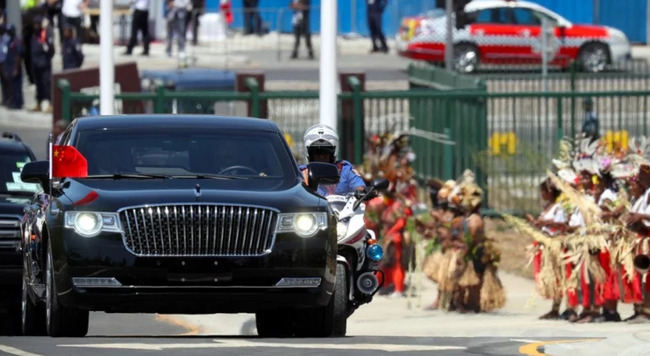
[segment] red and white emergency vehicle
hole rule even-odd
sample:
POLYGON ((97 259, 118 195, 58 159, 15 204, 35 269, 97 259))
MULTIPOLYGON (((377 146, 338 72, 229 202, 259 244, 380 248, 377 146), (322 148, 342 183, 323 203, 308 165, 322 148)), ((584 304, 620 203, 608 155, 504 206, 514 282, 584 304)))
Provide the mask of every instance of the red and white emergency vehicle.
MULTIPOLYGON (((546 19, 548 34, 546 38, 549 63, 554 66, 567 67, 573 61, 577 61, 584 71, 599 72, 604 70, 607 64, 620 62, 630 58, 630 43, 622 31, 607 26, 574 24, 557 14, 539 5, 524 1, 500 0, 474 0, 466 4, 462 12, 453 15, 452 20, 454 50, 453 54, 454 68, 459 71, 467 73, 475 71, 481 63, 488 64, 533 64, 542 62, 542 20, 546 19), (456 26, 456 17, 458 17, 460 26, 456 26)), ((444 10, 434 10, 424 15, 403 19, 397 38, 398 54, 405 57, 432 62, 445 62, 446 16, 444 10)))

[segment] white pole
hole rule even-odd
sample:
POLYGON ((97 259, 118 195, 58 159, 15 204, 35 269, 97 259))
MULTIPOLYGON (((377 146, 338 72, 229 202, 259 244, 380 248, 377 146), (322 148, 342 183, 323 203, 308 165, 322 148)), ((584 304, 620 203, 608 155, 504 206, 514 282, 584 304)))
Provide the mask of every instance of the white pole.
POLYGON ((321 32, 320 65, 320 123, 328 125, 337 130, 337 48, 336 44, 337 30, 337 0, 325 0, 321 2, 321 32))
POLYGON ((453 4, 452 0, 446 0, 446 17, 447 21, 446 26, 446 34, 445 57, 445 68, 449 71, 453 70, 453 24, 452 22, 453 4))
POLYGON ((112 115, 114 112, 114 73, 113 50, 113 0, 101 0, 100 3, 100 115, 112 115))
POLYGON ((550 30, 548 21, 544 16, 542 19, 542 36, 541 40, 542 60, 542 69, 543 87, 543 91, 546 92, 548 91, 548 80, 547 82, 548 74, 549 50, 549 45, 548 41, 549 37, 549 30, 550 30))
POLYGON ((357 4, 356 0, 351 0, 351 17, 350 15, 351 21, 351 33, 356 34, 358 33, 357 26, 357 4))

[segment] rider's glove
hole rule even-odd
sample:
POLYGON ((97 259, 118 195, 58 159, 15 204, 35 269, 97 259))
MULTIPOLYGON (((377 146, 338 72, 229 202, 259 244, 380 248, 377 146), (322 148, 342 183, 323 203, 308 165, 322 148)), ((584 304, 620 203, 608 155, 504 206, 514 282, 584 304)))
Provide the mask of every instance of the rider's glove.
MULTIPOLYGON (((369 188, 364 188, 363 190, 359 190, 355 191, 355 197, 358 199, 365 197, 369 190, 369 188)), ((370 192, 366 198, 368 200, 372 199, 378 196, 378 194, 375 190, 371 191, 370 192)))

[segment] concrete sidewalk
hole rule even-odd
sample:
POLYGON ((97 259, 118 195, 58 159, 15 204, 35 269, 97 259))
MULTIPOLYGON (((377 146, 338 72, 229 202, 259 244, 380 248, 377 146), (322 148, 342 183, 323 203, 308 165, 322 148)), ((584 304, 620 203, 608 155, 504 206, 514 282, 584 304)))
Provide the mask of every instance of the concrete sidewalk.
MULTIPOLYGON (((510 337, 524 344, 538 342, 538 338, 555 338, 559 340, 574 339, 595 339, 613 337, 602 341, 552 345, 553 352, 549 354, 566 355, 583 355, 575 351, 600 355, 613 355, 628 348, 633 352, 640 344, 650 341, 646 326, 623 323, 573 324, 563 321, 541 321, 536 318, 550 309, 550 302, 535 296, 533 281, 508 274, 501 274, 502 281, 507 290, 508 299, 504 309, 492 313, 482 314, 462 314, 438 311, 426 311, 422 309, 433 301, 436 292, 435 284, 423 278, 418 281, 417 275, 413 280, 414 284, 422 283, 422 291, 415 291, 416 297, 395 299, 381 296, 375 297, 372 302, 359 308, 348 320, 348 335, 441 337, 510 337), (634 334, 634 340, 629 338, 634 334)), ((256 335, 254 316, 250 314, 240 314, 228 315, 181 315, 169 316, 180 325, 184 325, 192 334, 207 335, 256 335)), ((631 316, 632 310, 629 305, 622 305, 620 311, 623 317, 631 316)))

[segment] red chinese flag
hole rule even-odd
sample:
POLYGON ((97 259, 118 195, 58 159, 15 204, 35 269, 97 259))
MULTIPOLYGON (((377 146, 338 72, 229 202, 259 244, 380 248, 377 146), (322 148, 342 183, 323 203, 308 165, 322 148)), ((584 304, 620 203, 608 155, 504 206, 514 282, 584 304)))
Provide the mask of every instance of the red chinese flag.
POLYGON ((52 176, 61 178, 66 177, 88 177, 88 166, 87 161, 83 155, 73 146, 66 146, 54 145, 52 153, 52 176))

